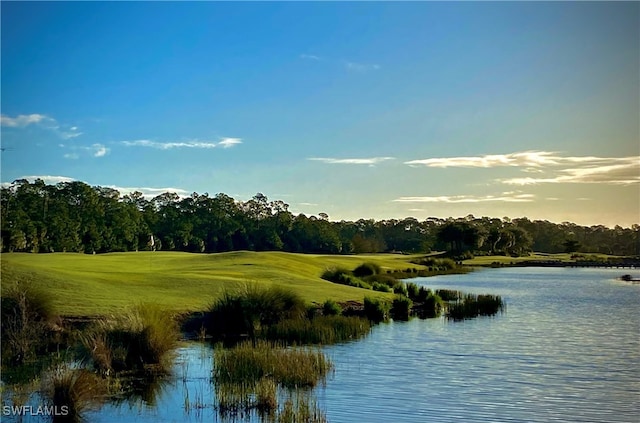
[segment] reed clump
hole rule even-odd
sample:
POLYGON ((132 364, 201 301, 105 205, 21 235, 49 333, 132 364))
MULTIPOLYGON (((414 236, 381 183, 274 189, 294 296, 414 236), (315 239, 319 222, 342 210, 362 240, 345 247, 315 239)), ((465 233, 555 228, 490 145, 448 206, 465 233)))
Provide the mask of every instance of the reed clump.
POLYGON ((296 398, 288 398, 274 420, 276 423, 325 423, 328 421, 325 414, 320 409, 315 402, 311 402, 306 396, 299 396, 296 398))
POLYGON ((36 287, 30 280, 21 280, 3 285, 1 295, 0 328, 2 351, 2 362, 9 364, 21 364, 35 358, 37 354, 46 350, 54 335, 54 329, 59 318, 56 314, 49 295, 42 288, 36 287))
POLYGON ((319 381, 324 379, 333 366, 331 362, 321 351, 308 348, 284 348, 267 341, 261 341, 251 342, 247 341, 227 349, 218 347, 214 352, 214 360, 213 379, 216 384, 233 383, 244 384, 252 386, 263 378, 270 378, 276 383, 286 388, 305 387, 314 387, 319 381))
POLYGON ((82 340, 81 355, 91 363, 95 369, 107 375, 112 371, 139 370, 152 367, 156 367, 160 370, 170 366, 173 351, 177 345, 180 335, 178 326, 173 317, 154 305, 145 304, 138 306, 119 316, 99 321, 83 335, 82 340))
POLYGON ((412 300, 405 296, 401 295, 396 295, 392 303, 391 312, 394 320, 408 321, 410 317, 411 311, 413 304, 412 300))
POLYGON ((247 285, 242 290, 234 292, 227 291, 211 306, 207 326, 207 333, 211 334, 215 339, 238 339, 245 335, 254 340, 259 337, 262 329, 285 319, 304 318, 307 312, 305 304, 301 297, 293 291, 277 287, 261 288, 256 285, 247 285))
POLYGON ((54 407, 55 413, 52 422, 83 422, 86 411, 98 406, 103 402, 107 394, 107 389, 105 381, 93 373, 85 369, 72 368, 66 364, 57 367, 44 379, 43 390, 50 405, 54 407))
POLYGON ((322 344, 326 345, 358 339, 366 335, 370 332, 371 328, 370 322, 366 319, 336 315, 325 315, 323 316, 317 316, 311 319, 287 319, 269 327, 264 334, 266 338, 274 341, 283 340, 290 344, 322 344))
POLYGON ((366 297, 364 299, 364 313, 368 320, 376 323, 388 320, 389 316, 390 306, 391 305, 387 302, 376 298, 366 297))
POLYGON ((459 320, 481 316, 491 316, 495 315, 499 312, 503 312, 506 306, 501 297, 497 295, 484 294, 478 295, 470 294, 466 294, 462 300, 448 304, 447 317, 451 319, 459 320))

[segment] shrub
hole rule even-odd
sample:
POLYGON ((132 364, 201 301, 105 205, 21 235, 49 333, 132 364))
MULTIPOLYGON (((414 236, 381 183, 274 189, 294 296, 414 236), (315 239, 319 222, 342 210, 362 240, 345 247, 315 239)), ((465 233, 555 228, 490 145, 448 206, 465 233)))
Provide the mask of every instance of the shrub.
POLYGON ((177 345, 180 335, 178 327, 173 317, 155 305, 140 305, 121 316, 97 322, 82 338, 82 355, 90 360, 96 369, 105 373, 124 370, 139 370, 149 366, 157 366, 162 370, 170 365, 171 353, 177 345))
POLYGON ((330 316, 337 315, 341 314, 342 310, 342 309, 339 304, 338 304, 334 301, 330 299, 328 299, 324 302, 322 310, 324 316, 330 316))
POLYGON ((84 413, 90 409, 98 405, 105 399, 107 391, 105 381, 89 371, 84 369, 75 369, 68 366, 61 366, 56 368, 45 378, 43 390, 49 403, 60 411, 59 415, 54 416, 53 422, 79 422, 83 420, 84 413), (68 412, 63 413, 64 409, 68 412))
POLYGON ((57 318, 49 295, 43 290, 34 286, 32 282, 22 280, 3 286, 1 298, 1 311, 0 322, 2 350, 2 358, 4 362, 19 364, 34 358, 37 352, 43 350, 51 338, 51 326, 57 318))
POLYGON ((349 278, 347 277, 352 276, 350 271, 344 268, 340 267, 333 267, 325 270, 321 276, 321 278, 335 283, 339 283, 346 284, 343 282, 349 278))
POLYGON ((407 295, 409 298, 415 301, 418 297, 419 287, 418 285, 412 282, 405 284, 407 295))
POLYGON ((379 274, 381 272, 381 268, 378 264, 370 262, 365 262, 353 270, 353 275, 357 277, 362 277, 379 274))
POLYGON ((393 293, 407 297, 408 297, 408 290, 405 284, 401 282, 398 283, 398 284, 393 287, 393 293))
POLYGON ((389 303, 374 298, 366 297, 364 299, 364 313, 367 318, 371 321, 375 322, 379 322, 384 321, 388 319, 389 309, 389 303))
POLYGON ((364 277, 363 280, 368 283, 372 284, 376 283, 384 284, 391 288, 393 288, 402 282, 391 276, 384 274, 375 274, 377 275, 372 275, 364 277))
POLYGON ((372 286, 372 287, 374 291, 385 292, 390 292, 393 290, 387 285, 382 283, 374 282, 372 286))
POLYGON ((356 317, 338 316, 319 316, 310 320, 304 319, 292 319, 284 320, 276 324, 269 327, 266 332, 267 339, 284 341, 290 344, 331 344, 350 340, 357 339, 369 333, 370 329, 370 324, 368 320, 356 317))
POLYGON ((410 313, 413 303, 410 299, 405 296, 400 295, 396 295, 393 301, 391 310, 394 320, 409 320, 410 313))
POLYGON ((262 328, 276 323, 284 319, 305 317, 306 311, 305 303, 299 295, 292 291, 278 287, 260 288, 256 286, 247 286, 243 291, 232 293, 227 291, 214 304, 210 309, 210 318, 207 332, 218 338, 230 337, 237 338, 243 335, 248 335, 253 339, 259 336, 262 328))

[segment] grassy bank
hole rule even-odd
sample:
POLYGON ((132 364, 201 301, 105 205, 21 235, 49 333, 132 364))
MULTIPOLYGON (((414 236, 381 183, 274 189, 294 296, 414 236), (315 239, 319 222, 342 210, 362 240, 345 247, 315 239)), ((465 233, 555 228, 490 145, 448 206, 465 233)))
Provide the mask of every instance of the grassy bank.
MULTIPOLYGON (((331 267, 354 268, 364 261, 376 263, 385 271, 397 271, 416 266, 409 262, 419 256, 411 255, 377 254, 349 256, 240 251, 214 254, 194 254, 178 252, 137 252, 90 255, 71 253, 40 254, 14 253, 3 254, 1 260, 3 285, 17 279, 28 279, 40 286, 45 287, 59 313, 68 316, 94 316, 112 314, 143 302, 155 304, 170 312, 184 313, 204 309, 226 290, 239 288, 248 282, 255 282, 265 286, 278 286, 294 290, 307 302, 323 303, 328 298, 339 302, 350 301, 362 301, 362 291, 354 287, 338 285, 320 278, 323 271, 331 267)), ((370 295, 386 295, 381 292, 370 295)))

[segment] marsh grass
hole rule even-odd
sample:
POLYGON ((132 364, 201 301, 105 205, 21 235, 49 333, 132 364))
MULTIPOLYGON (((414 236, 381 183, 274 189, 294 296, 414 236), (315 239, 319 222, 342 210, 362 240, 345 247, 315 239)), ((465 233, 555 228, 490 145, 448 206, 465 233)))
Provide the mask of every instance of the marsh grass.
POLYGON ((308 348, 284 348, 267 341, 257 341, 255 342, 243 342, 232 348, 225 349, 218 346, 214 352, 214 360, 213 379, 216 384, 225 383, 237 383, 252 386, 265 377, 271 378, 278 384, 286 388, 305 387, 312 387, 324 379, 333 366, 331 362, 321 351, 308 348))
POLYGON ((251 342, 247 341, 230 348, 216 347, 214 351, 212 379, 216 390, 217 410, 223 414, 231 414, 246 413, 252 410, 267 414, 270 419, 274 417, 273 411, 277 409, 279 388, 291 391, 310 388, 324 380, 333 367, 329 359, 320 351, 308 348, 286 348, 267 341, 251 342))
POLYGON ((325 345, 348 341, 360 338, 367 335, 371 331, 371 326, 368 320, 357 317, 351 317, 335 315, 330 315, 326 316, 317 316, 312 319, 292 319, 284 320, 268 328, 265 334, 267 339, 275 341, 279 340, 291 344, 321 344, 325 345))
POLYGON ((275 287, 262 288, 254 284, 247 285, 242 289, 234 292, 226 291, 221 296, 210 308, 208 325, 206 331, 216 339, 232 338, 239 338, 246 335, 255 340, 259 335, 262 329, 286 319, 304 318, 307 313, 307 309, 302 298, 291 290, 275 287))
POLYGON ((294 398, 288 398, 285 402, 282 408, 275 417, 274 421, 278 423, 325 423, 328 421, 325 414, 320 409, 315 402, 312 402, 306 395, 298 395, 294 398))
POLYGON ((53 422, 80 422, 84 421, 84 414, 89 410, 98 406, 105 400, 107 393, 107 387, 105 381, 93 373, 85 369, 73 368, 67 365, 62 365, 53 369, 49 375, 47 375, 43 381, 43 389, 50 404, 60 410, 61 412, 53 418, 53 422), (61 411, 67 409, 66 413, 61 411))
POLYGON ((454 320, 459 320, 481 316, 492 316, 505 310, 506 306, 501 297, 496 295, 483 294, 479 295, 470 294, 466 294, 463 299, 454 303, 448 304, 447 317, 454 320))
POLYGON ((59 318, 56 314, 50 297, 44 289, 35 286, 30 280, 22 279, 7 284, 3 284, 0 302, 0 321, 2 352, 2 363, 19 364, 35 359, 37 354, 46 350, 50 343, 54 341, 55 335, 53 329, 59 318))
POLYGON ((325 316, 329 316, 340 315, 342 312, 342 308, 339 304, 334 301, 330 299, 328 299, 323 303, 322 310, 322 314, 325 316))
POLYGON ((367 318, 371 321, 375 323, 386 321, 389 317, 390 304, 386 301, 375 298, 365 297, 364 300, 364 313, 367 318))
POLYGON ((393 301, 391 311, 394 320, 408 321, 410 317, 411 311, 413 304, 412 300, 405 296, 401 295, 396 295, 393 301))
POLYGON ((177 345, 180 335, 178 326, 173 317, 155 305, 144 304, 136 307, 123 314, 98 321, 82 335, 80 353, 81 357, 92 364, 95 369, 106 375, 112 372, 148 369, 156 366, 159 370, 169 368, 173 357, 172 353, 177 345))

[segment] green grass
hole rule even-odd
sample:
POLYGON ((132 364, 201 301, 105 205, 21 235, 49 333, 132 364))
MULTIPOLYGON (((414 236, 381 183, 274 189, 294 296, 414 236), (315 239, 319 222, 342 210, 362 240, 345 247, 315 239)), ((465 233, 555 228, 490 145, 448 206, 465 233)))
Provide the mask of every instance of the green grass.
MULTIPOLYGON (((2 284, 22 278, 30 279, 37 285, 45 287, 52 299, 53 306, 61 315, 90 316, 109 315, 143 302, 156 304, 169 312, 187 312, 204 310, 226 290, 238 288, 250 282, 293 289, 307 302, 323 303, 326 299, 342 302, 362 299, 362 291, 357 288, 335 284, 319 278, 325 269, 335 267, 354 268, 364 261, 375 263, 384 271, 405 269, 411 259, 417 259, 418 255, 372 254, 349 256, 240 251, 214 254, 195 254, 180 252, 136 252, 89 255, 74 253, 37 254, 21 253, 6 253, 1 256, 2 284)), ((372 292, 372 296, 392 298, 392 295, 372 292)))

